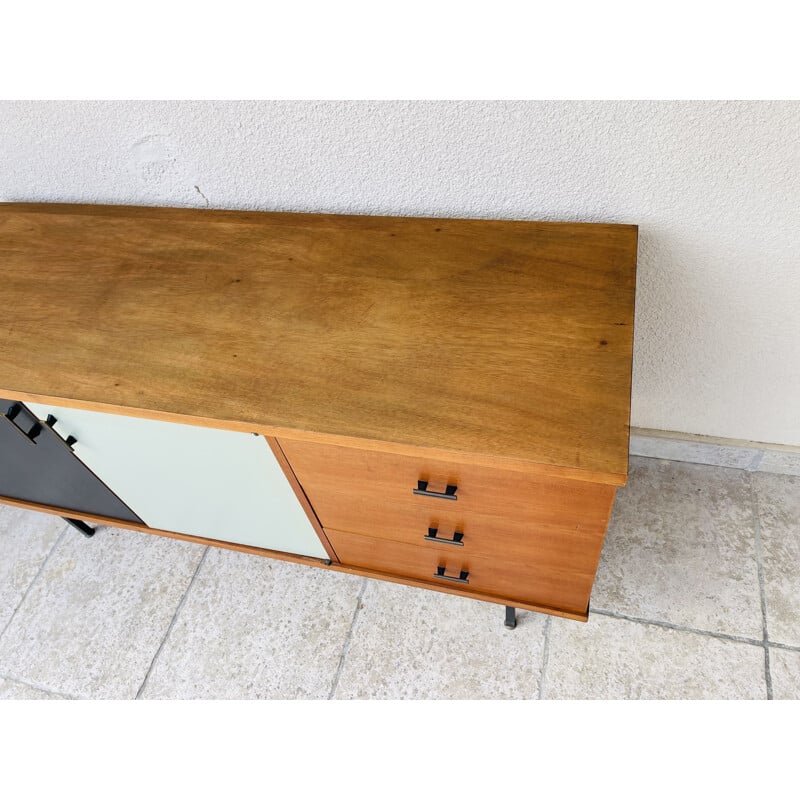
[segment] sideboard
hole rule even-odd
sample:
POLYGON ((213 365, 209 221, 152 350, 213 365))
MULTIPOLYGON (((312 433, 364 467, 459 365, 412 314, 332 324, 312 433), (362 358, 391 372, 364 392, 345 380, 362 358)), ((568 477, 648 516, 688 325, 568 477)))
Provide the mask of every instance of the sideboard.
POLYGON ((627 478, 637 232, 633 225, 251 212, 92 205, 0 203, 0 339, 0 502, 63 516, 89 536, 97 522, 469 597, 506 606, 506 624, 513 628, 515 607, 584 620, 617 487, 627 478))

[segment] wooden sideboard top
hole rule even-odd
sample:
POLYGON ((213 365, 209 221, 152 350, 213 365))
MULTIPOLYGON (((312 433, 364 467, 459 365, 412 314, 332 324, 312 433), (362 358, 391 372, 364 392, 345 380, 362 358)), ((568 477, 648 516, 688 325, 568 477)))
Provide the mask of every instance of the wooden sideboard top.
POLYGON ((623 484, 627 474, 637 228, 629 225, 556 223, 222 211, 118 206, 0 203, 0 339, 0 396, 328 441, 388 443, 400 452, 409 447, 469 454, 481 462, 511 460, 554 475, 623 484))

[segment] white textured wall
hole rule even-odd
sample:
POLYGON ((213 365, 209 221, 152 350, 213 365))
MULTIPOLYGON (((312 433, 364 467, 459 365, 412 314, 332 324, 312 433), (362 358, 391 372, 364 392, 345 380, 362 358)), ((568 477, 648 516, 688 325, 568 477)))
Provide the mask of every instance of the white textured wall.
POLYGON ((0 200, 53 201, 209 206, 223 208, 622 222, 640 225, 640 241, 632 425, 800 446, 800 103, 724 102, 590 102, 195 103, 0 103, 0 200))

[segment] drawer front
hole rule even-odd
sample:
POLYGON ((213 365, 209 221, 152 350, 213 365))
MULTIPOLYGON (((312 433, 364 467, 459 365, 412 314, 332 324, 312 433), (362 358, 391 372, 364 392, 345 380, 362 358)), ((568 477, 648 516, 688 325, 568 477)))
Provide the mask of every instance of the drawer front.
POLYGON ((594 574, 509 561, 493 560, 460 552, 453 553, 356 534, 333 530, 325 530, 342 564, 425 581, 433 588, 459 588, 502 598, 583 614, 588 606, 594 574))
POLYGON ((281 439, 280 444, 323 525, 334 529, 368 532, 370 521, 379 517, 386 504, 416 507, 434 513, 475 513, 491 515, 528 524, 544 524, 604 534, 616 489, 612 486, 587 482, 549 479, 508 470, 356 449, 281 439))
POLYGON ((459 513, 459 508, 430 509, 414 505, 384 504, 374 509, 367 518, 356 503, 344 509, 339 518, 349 524, 340 525, 338 529, 350 532, 446 552, 460 550, 462 554, 480 556, 499 561, 507 561, 594 573, 599 559, 603 538, 602 534, 583 531, 576 527, 551 526, 475 513, 459 513))

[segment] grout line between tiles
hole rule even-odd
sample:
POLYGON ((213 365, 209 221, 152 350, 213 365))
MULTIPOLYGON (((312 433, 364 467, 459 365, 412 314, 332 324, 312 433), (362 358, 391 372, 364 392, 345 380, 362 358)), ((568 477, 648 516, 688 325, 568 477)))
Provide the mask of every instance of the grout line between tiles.
POLYGON ((763 640, 765 647, 765 675, 767 699, 773 699, 773 691, 770 666, 769 644, 767 617, 766 596, 760 514, 758 498, 751 473, 748 477, 750 489, 755 539, 755 547, 762 619, 763 640))
POLYGON ((769 641, 767 645, 771 648, 781 649, 793 652, 800 652, 800 646, 794 645, 788 645, 783 643, 773 642, 769 641))
POLYGON ((604 609, 591 608, 590 613, 642 624, 646 624, 682 632, 687 632, 727 641, 731 641, 765 648, 768 643, 762 640, 747 637, 721 633, 694 628, 664 621, 648 619, 629 615, 604 609))
POLYGON ((140 699, 145 689, 155 664, 169 636, 172 631, 189 593, 201 568, 205 561, 210 548, 207 545, 192 576, 179 602, 174 614, 164 635, 152 659, 142 683, 134 699, 140 699))
POLYGON ((542 659, 542 664, 540 673, 538 697, 539 700, 545 699, 545 684, 546 674, 549 658, 550 635, 552 623, 552 617, 548 616, 545 625, 544 639, 542 659))
POLYGON ((329 700, 333 699, 337 688, 352 638, 353 633, 359 612, 361 608, 362 600, 369 579, 365 578, 360 589, 355 608, 348 633, 344 643, 332 684, 328 697, 329 700))
POLYGON ((77 700, 86 699, 81 696, 70 694, 62 691, 58 691, 39 684, 10 675, 0 674, 0 679, 4 679, 13 682, 41 691, 57 699, 68 699, 77 700))
POLYGON ((52 555, 55 550, 70 529, 69 523, 65 525, 61 532, 53 543, 38 570, 26 589, 6 624, 0 632, 0 640, 11 625, 17 613, 23 604, 37 580, 44 570, 52 555))

